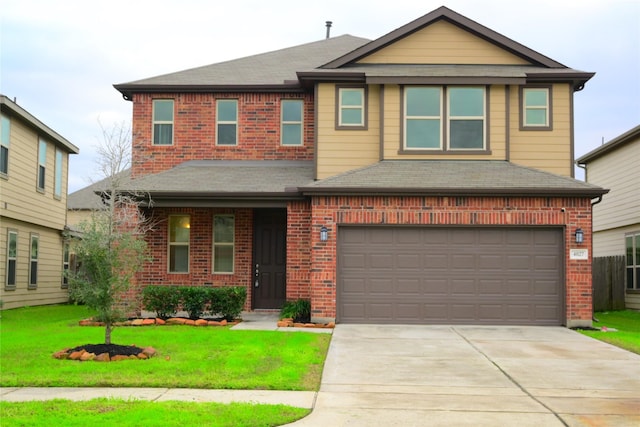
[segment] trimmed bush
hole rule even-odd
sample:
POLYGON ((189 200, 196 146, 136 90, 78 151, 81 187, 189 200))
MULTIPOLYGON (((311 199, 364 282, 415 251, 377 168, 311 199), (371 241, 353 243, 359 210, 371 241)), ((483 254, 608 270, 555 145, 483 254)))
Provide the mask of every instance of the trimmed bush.
POLYGON ((280 318, 292 318, 294 322, 301 323, 306 323, 310 322, 311 306, 310 300, 306 299, 299 299, 285 302, 280 314, 280 318))
POLYGON ((189 318, 194 319, 200 318, 205 311, 205 308, 208 301, 208 295, 210 288, 187 286, 182 286, 178 288, 181 299, 182 307, 188 314, 189 318))
POLYGON ((143 306, 146 311, 152 311, 156 312, 157 317, 166 319, 175 315, 179 307, 181 298, 176 286, 147 286, 142 290, 143 306))
POLYGON ((210 312, 213 314, 218 314, 228 321, 232 321, 238 317, 242 311, 247 295, 247 291, 245 287, 234 286, 236 287, 227 287, 209 288, 208 290, 210 306, 210 312))

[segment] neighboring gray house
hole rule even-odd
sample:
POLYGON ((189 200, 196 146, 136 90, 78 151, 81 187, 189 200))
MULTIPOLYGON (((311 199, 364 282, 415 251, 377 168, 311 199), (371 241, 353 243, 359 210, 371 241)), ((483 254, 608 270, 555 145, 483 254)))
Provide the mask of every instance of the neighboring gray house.
POLYGON ((625 281, 626 293, 626 308, 640 310, 640 157, 640 125, 639 125, 576 160, 577 164, 585 168, 585 178, 587 182, 610 189, 609 193, 593 209, 593 256, 597 257, 625 255, 626 261, 625 281))

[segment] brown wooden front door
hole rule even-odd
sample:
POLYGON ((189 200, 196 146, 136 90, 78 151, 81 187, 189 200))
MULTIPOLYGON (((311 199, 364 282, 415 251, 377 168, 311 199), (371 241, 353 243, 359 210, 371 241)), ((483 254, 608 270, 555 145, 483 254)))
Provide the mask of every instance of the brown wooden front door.
POLYGON ((281 308, 286 299, 286 209, 255 209, 254 214, 254 230, 253 295, 253 309, 277 309, 281 308))

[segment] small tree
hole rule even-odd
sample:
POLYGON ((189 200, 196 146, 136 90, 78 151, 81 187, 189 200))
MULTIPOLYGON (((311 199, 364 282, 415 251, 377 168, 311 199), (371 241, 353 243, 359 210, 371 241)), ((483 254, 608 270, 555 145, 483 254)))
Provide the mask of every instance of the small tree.
POLYGON ((98 166, 105 178, 99 192, 103 203, 103 208, 94 210, 90 219, 80 224, 80 237, 74 247, 79 268, 74 272, 69 272, 69 287, 71 297, 97 311, 99 320, 105 323, 105 344, 111 344, 111 333, 114 323, 123 317, 118 301, 129 289, 131 281, 139 270, 146 258, 146 242, 143 235, 150 226, 140 209, 140 199, 137 195, 122 191, 123 174, 130 166, 130 128, 123 123, 106 130, 100 123, 103 139, 98 148, 98 166))

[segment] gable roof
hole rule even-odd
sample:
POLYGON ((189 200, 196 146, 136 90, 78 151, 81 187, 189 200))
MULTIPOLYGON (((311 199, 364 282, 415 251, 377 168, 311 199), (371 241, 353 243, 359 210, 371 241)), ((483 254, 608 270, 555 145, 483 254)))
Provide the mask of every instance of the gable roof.
MULTIPOLYGON (((67 210, 89 210, 104 209, 106 205, 102 201, 102 197, 98 194, 109 189, 110 178, 105 178, 67 195, 67 210)), ((114 175, 114 179, 117 179, 119 184, 124 187, 128 186, 131 179, 130 177, 131 171, 129 168, 114 175)))
POLYGON ((608 153, 613 151, 618 148, 634 141, 640 145, 640 125, 639 125, 606 143, 582 156, 576 160, 576 164, 586 164, 603 156, 608 153))
POLYGON ((441 196, 470 195, 494 196, 498 195, 541 196, 575 196, 596 197, 609 192, 601 187, 574 179, 514 164, 506 161, 466 160, 385 160, 375 164, 315 182, 299 189, 305 195, 435 195, 441 196))
POLYGON ((114 85, 126 98, 130 97, 132 92, 185 91, 193 92, 246 90, 248 86, 253 89, 270 90, 301 89, 295 71, 314 69, 338 55, 348 52, 366 43, 368 39, 346 35, 341 36, 224 62, 212 64, 187 70, 121 84, 114 85))
POLYGON ((350 64, 383 48, 439 20, 445 20, 485 40, 490 42, 511 53, 524 59, 533 64, 549 68, 568 68, 562 64, 504 36, 488 28, 445 7, 445 5, 391 32, 355 50, 325 64, 320 68, 335 69, 350 64))
POLYGON ((0 94, 0 110, 5 113, 11 114, 20 117, 22 121, 37 132, 45 136, 58 147, 63 149, 68 153, 75 154, 79 154, 79 148, 35 117, 16 103, 10 100, 7 96, 0 94))

